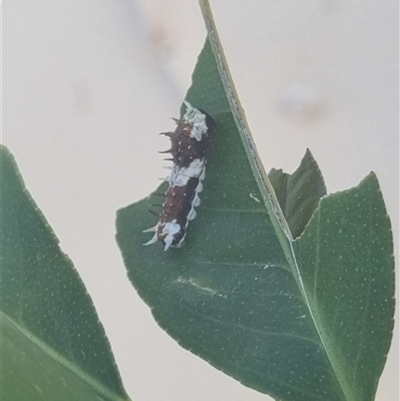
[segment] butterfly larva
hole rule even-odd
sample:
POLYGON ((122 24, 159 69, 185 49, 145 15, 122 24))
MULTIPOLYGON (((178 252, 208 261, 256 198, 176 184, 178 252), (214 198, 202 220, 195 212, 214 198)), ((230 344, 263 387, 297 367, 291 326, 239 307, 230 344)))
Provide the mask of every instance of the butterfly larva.
POLYGON ((202 182, 205 177, 206 156, 211 146, 215 133, 215 123, 211 116, 202 110, 193 107, 185 101, 186 111, 182 119, 173 119, 177 124, 175 131, 162 133, 171 139, 171 148, 163 153, 171 153, 173 164, 171 172, 167 179, 169 186, 165 194, 166 198, 159 216, 159 221, 155 226, 143 232, 155 232, 154 236, 144 245, 149 245, 159 241, 164 243, 164 249, 181 247, 184 243, 188 223, 196 217, 195 207, 200 205, 199 193, 204 189, 202 182))

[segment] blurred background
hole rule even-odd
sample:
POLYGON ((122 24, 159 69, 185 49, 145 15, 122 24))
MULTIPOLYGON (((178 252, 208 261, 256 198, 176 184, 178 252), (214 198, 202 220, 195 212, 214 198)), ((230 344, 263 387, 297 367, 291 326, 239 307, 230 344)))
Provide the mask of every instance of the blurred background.
MULTIPOLYGON (((156 133, 174 128, 170 116, 177 116, 206 34, 199 6, 195 0, 72 0, 66 1, 16 0, 3 4, 3 114, 2 141, 14 153, 29 190, 58 236, 63 250, 70 256, 85 283, 109 338, 127 391, 134 400, 147 401, 183 400, 260 401, 269 398, 243 386, 180 347, 156 325, 147 306, 141 301, 128 281, 115 239, 115 211, 144 197, 158 185, 158 178, 164 176, 162 157, 156 152, 165 148, 167 140, 156 133)), ((393 227, 398 261, 399 144, 398 51, 398 1, 378 2, 371 0, 236 1, 209 0, 235 84, 266 171, 273 167, 291 172, 298 166, 306 147, 310 148, 322 171, 329 193, 353 187, 372 170, 377 173, 393 227)), ((398 324, 389 358, 379 385, 377 401, 398 401, 398 324)))

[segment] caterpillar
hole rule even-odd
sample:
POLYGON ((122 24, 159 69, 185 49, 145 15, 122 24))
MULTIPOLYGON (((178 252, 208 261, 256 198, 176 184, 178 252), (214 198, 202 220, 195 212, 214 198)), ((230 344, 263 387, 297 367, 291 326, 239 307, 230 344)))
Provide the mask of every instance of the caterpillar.
POLYGON ((173 164, 171 172, 167 178, 168 185, 158 222, 155 226, 145 230, 143 232, 154 232, 153 237, 143 245, 150 245, 158 241, 164 243, 164 250, 181 247, 184 243, 189 222, 196 217, 196 209, 200 204, 199 194, 202 190, 205 176, 206 157, 211 147, 215 134, 216 124, 212 117, 203 110, 192 107, 190 103, 184 101, 186 111, 182 119, 172 119, 178 124, 174 132, 164 132, 160 134, 169 137, 171 142, 171 148, 159 153, 171 153, 173 164))

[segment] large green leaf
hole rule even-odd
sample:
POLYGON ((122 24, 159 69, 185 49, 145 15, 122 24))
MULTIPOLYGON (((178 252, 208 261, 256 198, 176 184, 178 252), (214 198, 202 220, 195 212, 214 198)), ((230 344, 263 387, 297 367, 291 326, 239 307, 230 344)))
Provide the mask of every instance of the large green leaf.
POLYGON ((391 228, 376 176, 371 172, 358 187, 324 198, 304 233, 294 244, 294 254, 297 260, 305 296, 325 351, 329 357, 339 382, 348 400, 373 400, 379 377, 384 365, 392 336, 394 309, 394 265, 391 228))
MULTIPOLYGON (((120 210, 117 215, 117 240, 123 255, 130 279, 140 295, 150 307, 155 318, 162 327, 183 346, 246 385, 271 395, 279 400, 314 401, 364 401, 373 399, 389 346, 393 324, 394 292, 392 245, 390 225, 376 178, 372 173, 356 188, 321 199, 319 206, 300 237, 294 241, 274 193, 257 155, 229 74, 210 13, 205 6, 205 18, 209 35, 197 63, 186 99, 196 107, 204 109, 215 118, 217 125, 217 139, 207 167, 207 176, 197 218, 190 224, 185 247, 164 252, 161 243, 146 247, 141 244, 150 238, 141 231, 155 224, 155 218, 147 212, 153 196, 120 210)), ((315 202, 321 195, 312 195, 315 202)))
POLYGON ((91 301, 82 282, 68 257, 60 251, 57 239, 41 213, 25 188, 13 157, 5 147, 1 147, 1 240, 1 263, 0 270, 1 306, 0 314, 1 340, 1 399, 14 401, 75 400, 128 400, 122 385, 108 342, 91 301))

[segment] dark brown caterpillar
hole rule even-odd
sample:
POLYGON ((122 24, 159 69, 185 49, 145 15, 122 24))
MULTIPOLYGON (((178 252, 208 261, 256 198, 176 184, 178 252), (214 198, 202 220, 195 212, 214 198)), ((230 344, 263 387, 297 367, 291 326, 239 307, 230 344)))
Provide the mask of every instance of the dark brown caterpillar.
POLYGON ((184 242, 189 221, 193 220, 196 216, 195 207, 200 205, 199 193, 204 189, 202 182, 205 177, 206 156, 211 146, 215 133, 215 123, 211 116, 206 113, 191 106, 188 102, 184 102, 187 111, 181 120, 175 119, 177 126, 174 132, 161 133, 171 139, 171 148, 163 153, 171 153, 174 165, 168 179, 169 187, 165 194, 166 198, 157 225, 143 232, 155 232, 154 236, 144 245, 149 245, 159 241, 165 244, 164 251, 171 247, 181 247, 184 242))

